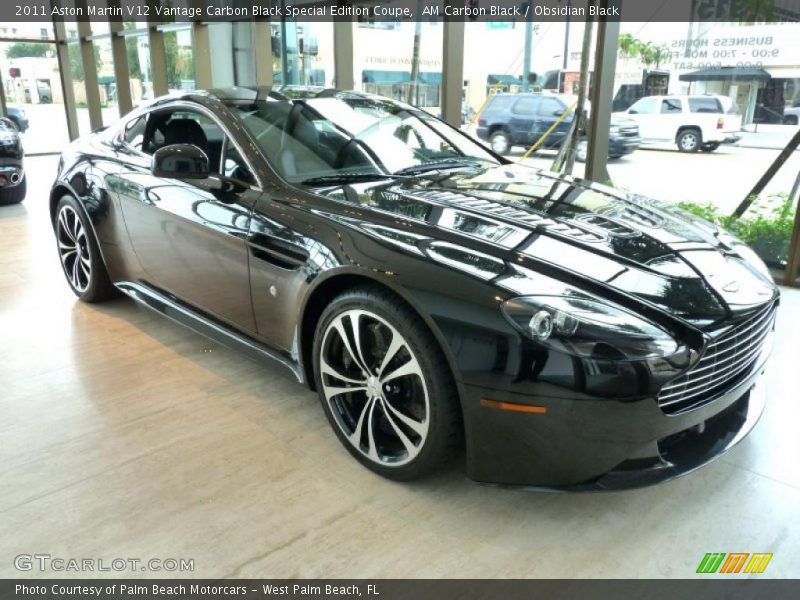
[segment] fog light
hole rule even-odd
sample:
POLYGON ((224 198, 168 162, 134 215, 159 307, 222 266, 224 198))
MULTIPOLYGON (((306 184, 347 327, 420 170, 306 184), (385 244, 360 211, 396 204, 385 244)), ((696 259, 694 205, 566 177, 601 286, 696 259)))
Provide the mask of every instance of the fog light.
POLYGON ((540 310, 534 314, 529 323, 529 327, 533 336, 537 339, 542 340, 547 340, 551 335, 553 328, 553 320, 551 314, 545 310, 540 310))

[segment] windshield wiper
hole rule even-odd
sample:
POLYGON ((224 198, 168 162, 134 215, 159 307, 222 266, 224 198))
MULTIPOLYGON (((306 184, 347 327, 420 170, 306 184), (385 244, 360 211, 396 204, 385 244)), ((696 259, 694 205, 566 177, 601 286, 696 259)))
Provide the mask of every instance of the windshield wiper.
POLYGON ((341 183, 376 181, 383 179, 391 179, 396 178, 391 174, 386 174, 374 172, 372 173, 340 173, 314 177, 301 181, 301 185, 324 185, 329 184, 333 185, 341 183))
POLYGON ((414 165, 400 169, 392 174, 394 176, 412 175, 442 168, 451 168, 474 167, 480 166, 478 159, 474 159, 464 157, 460 158, 452 158, 444 159, 423 163, 418 165, 414 165))

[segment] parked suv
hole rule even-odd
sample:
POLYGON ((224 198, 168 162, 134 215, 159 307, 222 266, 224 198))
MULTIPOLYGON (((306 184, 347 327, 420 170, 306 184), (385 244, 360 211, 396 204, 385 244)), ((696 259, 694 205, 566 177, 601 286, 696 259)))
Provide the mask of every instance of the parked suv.
POLYGON ((638 124, 642 142, 646 144, 675 143, 681 152, 714 151, 723 143, 733 143, 742 138, 738 133, 741 128, 741 118, 734 102, 726 96, 712 95, 669 95, 667 96, 649 96, 640 99, 623 113, 616 113, 631 118, 638 124))
MULTIPOLYGON (((522 94, 498 94, 493 97, 482 113, 478 121, 477 137, 489 141, 492 148, 497 154, 507 154, 513 146, 530 147, 545 133, 574 102, 574 97, 566 95, 554 94, 520 93, 522 94)), ((632 120, 616 116, 612 120, 609 135, 609 158, 616 158, 633 152, 640 144, 638 126, 632 120)), ((574 115, 574 110, 561 122, 542 144, 541 148, 556 148, 560 146, 569 131, 574 115)), ((586 145, 583 141, 578 147, 577 158, 581 161, 585 160, 586 145)))

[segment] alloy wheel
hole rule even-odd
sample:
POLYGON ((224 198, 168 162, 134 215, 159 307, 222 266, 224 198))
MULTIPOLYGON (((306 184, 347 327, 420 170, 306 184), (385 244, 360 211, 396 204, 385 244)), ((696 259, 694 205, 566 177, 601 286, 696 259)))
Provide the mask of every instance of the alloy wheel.
POLYGON ((371 461, 382 466, 396 467, 409 463, 419 454, 425 443, 429 429, 430 407, 427 387, 422 369, 409 344, 399 331, 384 319, 370 311, 354 309, 345 311, 335 316, 324 332, 319 361, 319 366, 324 396, 337 425, 350 444, 371 461))
POLYGON ((509 140, 505 133, 495 133, 490 140, 492 149, 496 153, 502 155, 507 153, 510 148, 509 140))
POLYGON ((685 133, 681 135, 680 141, 681 149, 688 151, 694 151, 698 147, 699 143, 699 138, 696 133, 690 131, 685 133))
POLYGON ((89 285, 91 276, 91 260, 86 233, 82 224, 75 210, 69 206, 63 206, 59 212, 57 222, 57 240, 60 259, 66 275, 74 289, 80 293, 85 292, 89 285))

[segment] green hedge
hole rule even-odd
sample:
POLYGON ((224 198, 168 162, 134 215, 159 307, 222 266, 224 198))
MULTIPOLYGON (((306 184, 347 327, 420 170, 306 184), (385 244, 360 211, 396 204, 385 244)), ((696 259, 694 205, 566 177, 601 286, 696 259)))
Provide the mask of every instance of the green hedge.
POLYGON ((750 246, 769 266, 783 268, 787 263, 794 218, 794 208, 788 194, 774 194, 765 199, 757 198, 751 206, 748 213, 739 218, 721 213, 719 208, 710 203, 702 204, 687 202, 679 203, 680 207, 700 217, 717 224, 738 237, 750 246))

